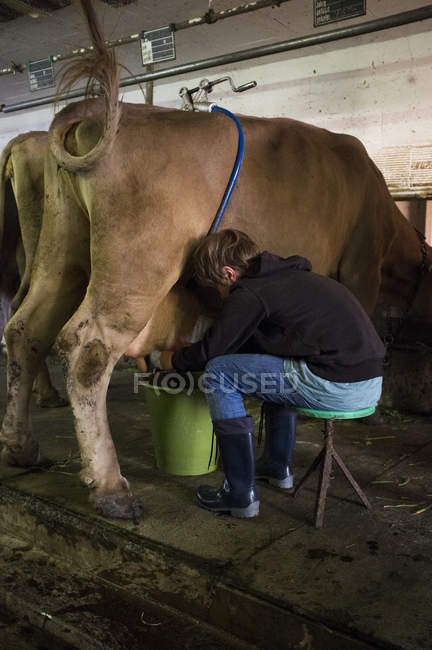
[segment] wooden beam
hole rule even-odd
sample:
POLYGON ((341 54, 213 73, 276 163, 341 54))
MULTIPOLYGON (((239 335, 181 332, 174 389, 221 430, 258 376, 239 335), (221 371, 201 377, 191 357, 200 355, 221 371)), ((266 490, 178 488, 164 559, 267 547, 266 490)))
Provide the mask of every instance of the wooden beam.
POLYGON ((425 235, 427 243, 432 246, 432 200, 426 200, 426 206, 425 229, 425 235))

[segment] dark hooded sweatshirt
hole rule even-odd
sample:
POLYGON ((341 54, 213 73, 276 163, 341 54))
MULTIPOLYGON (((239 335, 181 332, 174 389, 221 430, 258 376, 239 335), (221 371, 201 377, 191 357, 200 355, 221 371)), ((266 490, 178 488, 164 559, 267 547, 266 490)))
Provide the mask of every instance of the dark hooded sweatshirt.
POLYGON ((274 355, 283 358, 304 359, 311 371, 322 378, 337 382, 353 382, 365 380, 382 375, 382 363, 384 355, 384 347, 370 319, 358 301, 348 289, 338 282, 329 278, 312 272, 310 262, 305 258, 294 256, 285 259, 264 251, 255 261, 250 271, 231 287, 229 296, 225 302, 220 316, 206 333, 203 340, 174 353, 172 360, 173 367, 179 371, 202 370, 210 359, 222 355, 238 353, 253 353, 274 355))

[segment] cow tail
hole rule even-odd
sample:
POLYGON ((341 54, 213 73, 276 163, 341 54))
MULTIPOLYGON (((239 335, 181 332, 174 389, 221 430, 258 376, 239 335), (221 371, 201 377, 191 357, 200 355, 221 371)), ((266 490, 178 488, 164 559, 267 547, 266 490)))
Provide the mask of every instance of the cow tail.
POLYGON ((71 172, 87 171, 102 159, 109 151, 114 141, 118 129, 121 113, 121 106, 118 98, 119 94, 120 70, 113 50, 107 47, 91 0, 79 0, 85 17, 93 46, 93 52, 67 65, 61 77, 57 92, 58 97, 69 90, 77 82, 83 79, 87 81, 85 94, 87 98, 96 92, 102 94, 105 116, 103 133, 100 139, 93 149, 81 156, 75 156, 66 151, 64 141, 66 135, 73 123, 99 113, 100 109, 100 100, 94 100, 85 103, 85 109, 78 108, 81 103, 71 105, 59 113, 54 120, 49 131, 49 140, 50 148, 59 166, 71 172), (75 106, 78 110, 74 111, 75 106))

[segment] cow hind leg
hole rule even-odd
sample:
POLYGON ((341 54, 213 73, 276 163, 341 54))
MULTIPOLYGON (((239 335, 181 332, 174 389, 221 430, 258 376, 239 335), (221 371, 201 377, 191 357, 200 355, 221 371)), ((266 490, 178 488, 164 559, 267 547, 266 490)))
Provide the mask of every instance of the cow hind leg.
POLYGON ((43 361, 39 371, 33 383, 32 391, 35 397, 37 405, 42 408, 58 408, 66 406, 70 403, 63 398, 52 384, 46 361, 43 361))
MULTIPOLYGON (((56 408, 68 405, 68 401, 61 397, 51 382, 49 371, 45 361, 41 363, 40 370, 35 379, 33 385, 33 392, 35 396, 37 405, 43 408, 56 408)), ((35 251, 33 246, 28 256, 25 255, 22 240, 17 248, 17 264, 21 278, 21 281, 18 290, 11 303, 12 313, 16 312, 22 303, 29 290, 31 270, 33 265, 35 251), (27 258, 30 257, 30 262, 27 258)), ((32 237, 35 244, 37 239, 32 237)))
POLYGON ((7 375, 7 405, 0 435, 2 446, 2 460, 8 464, 22 466, 34 466, 41 462, 38 443, 33 436, 30 414, 30 402, 33 383, 49 350, 53 344, 57 333, 76 308, 82 298, 85 289, 80 282, 67 287, 63 294, 48 290, 37 283, 32 288, 26 300, 9 322, 4 333, 8 350, 7 375))
POLYGON ((138 301, 134 301, 134 316, 130 316, 131 310, 123 299, 117 295, 115 306, 109 314, 106 301, 99 290, 94 301, 88 294, 78 310, 61 331, 57 339, 57 348, 67 370, 67 390, 74 417, 82 464, 80 475, 82 482, 91 489, 90 500, 98 513, 109 518, 134 519, 140 516, 142 509, 140 501, 133 496, 128 481, 122 476, 117 455, 111 435, 106 410, 106 394, 113 368, 128 346, 149 319, 153 305, 146 302, 146 308, 139 312, 136 306, 138 301))

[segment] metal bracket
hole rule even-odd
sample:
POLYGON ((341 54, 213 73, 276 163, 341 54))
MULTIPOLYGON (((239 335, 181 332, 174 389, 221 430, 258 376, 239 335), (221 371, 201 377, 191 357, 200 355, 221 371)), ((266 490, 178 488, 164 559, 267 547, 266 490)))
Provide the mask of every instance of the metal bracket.
POLYGON ((15 63, 12 59, 10 68, 12 71, 14 75, 18 72, 21 73, 26 69, 26 67, 15 63))
POLYGON ((257 81, 252 81, 236 87, 230 76, 225 76, 215 80, 202 79, 197 87, 189 89, 185 87, 180 88, 179 94, 182 99, 181 111, 182 110, 188 111, 207 110, 211 103, 208 100, 208 94, 212 91, 214 86, 224 82, 228 81, 233 92, 243 92, 257 86, 257 81))

